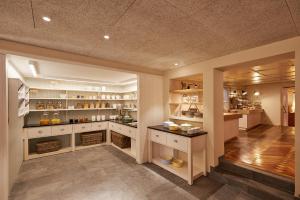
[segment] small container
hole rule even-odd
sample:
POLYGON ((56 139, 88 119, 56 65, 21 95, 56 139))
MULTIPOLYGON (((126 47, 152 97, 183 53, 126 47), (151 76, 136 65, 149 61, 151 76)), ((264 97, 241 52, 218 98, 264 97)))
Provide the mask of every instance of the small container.
POLYGON ((187 131, 192 128, 192 125, 187 123, 182 124, 180 125, 180 129, 183 131, 187 131))
POLYGON ((96 119, 97 121, 101 121, 101 116, 99 115, 97 115, 96 119))
POLYGON ((101 117, 103 121, 105 120, 106 116, 104 115, 101 116, 101 117))
POLYGON ((69 119, 69 123, 72 124, 74 123, 74 119, 69 119))
POLYGON ((170 124, 174 124, 174 122, 170 121, 165 121, 164 123, 163 121, 163 126, 167 128, 168 128, 170 124))
POLYGON ((76 119, 74 121, 75 124, 79 123, 79 121, 80 120, 76 119))
POLYGON ((172 167, 173 166, 177 168, 179 168, 183 167, 184 163, 184 161, 179 159, 173 159, 172 163, 172 167))
POLYGON ((40 121, 40 125, 42 126, 51 124, 50 123, 49 114, 46 112, 45 111, 41 117, 40 121))
POLYGON ((56 124, 61 124, 62 120, 60 118, 59 112, 55 112, 53 115, 53 118, 51 120, 51 124, 55 125, 56 124))
POLYGON ((91 118, 94 123, 96 120, 96 116, 94 115, 92 115, 92 118, 91 118))
POLYGON ((169 126, 169 130, 173 131, 177 131, 179 128, 180 127, 176 124, 170 124, 169 126))
POLYGON ((172 163, 173 158, 171 157, 167 157, 165 158, 161 158, 161 160, 160 160, 162 164, 169 165, 172 163))

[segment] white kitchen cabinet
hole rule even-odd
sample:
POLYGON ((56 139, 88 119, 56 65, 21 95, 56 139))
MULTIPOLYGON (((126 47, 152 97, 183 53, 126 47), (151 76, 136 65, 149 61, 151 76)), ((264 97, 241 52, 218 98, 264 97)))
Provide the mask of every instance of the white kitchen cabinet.
POLYGON ((206 132, 192 137, 180 135, 177 135, 173 133, 152 129, 151 126, 148 130, 148 161, 157 165, 186 180, 187 180, 188 184, 192 185, 194 180, 202 175, 206 175, 206 132), (163 158, 167 158, 171 157, 179 159, 184 161, 183 167, 178 168, 170 164, 165 164, 161 162, 163 158))

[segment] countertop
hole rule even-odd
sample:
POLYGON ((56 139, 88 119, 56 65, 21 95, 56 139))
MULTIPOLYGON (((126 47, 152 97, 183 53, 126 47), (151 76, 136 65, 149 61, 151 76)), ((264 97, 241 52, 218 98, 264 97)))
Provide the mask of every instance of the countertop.
POLYGON ((190 138, 198 136, 205 135, 208 133, 204 131, 201 131, 196 133, 190 134, 186 134, 188 133, 180 130, 174 131, 172 131, 167 128, 166 128, 162 125, 158 125, 156 126, 150 126, 147 128, 151 129, 165 132, 174 134, 186 137, 190 137, 190 138))
POLYGON ((230 113, 236 113, 240 114, 247 115, 255 113, 261 113, 265 111, 262 109, 237 109, 235 110, 231 110, 230 113))
POLYGON ((242 114, 240 113, 224 113, 224 119, 225 121, 230 120, 242 118, 242 114))
POLYGON ((42 127, 54 126, 67 125, 74 125, 79 124, 92 123, 103 122, 107 122, 107 121, 116 123, 124 125, 135 128, 137 128, 137 125, 132 125, 129 123, 123 123, 122 121, 116 120, 103 120, 99 121, 91 121, 76 123, 72 123, 66 122, 58 124, 53 125, 51 124, 47 125, 33 124, 24 125, 23 128, 27 128, 42 127))

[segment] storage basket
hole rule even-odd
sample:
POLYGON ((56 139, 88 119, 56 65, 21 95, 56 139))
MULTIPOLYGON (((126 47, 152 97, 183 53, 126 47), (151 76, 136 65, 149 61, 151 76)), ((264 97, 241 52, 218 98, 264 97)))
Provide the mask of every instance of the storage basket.
POLYGON ((45 141, 36 143, 36 150, 38 154, 46 153, 50 152, 57 151, 62 148, 62 146, 61 141, 57 140, 51 140, 49 141, 45 141))
POLYGON ((80 134, 81 144, 81 145, 85 146, 99 144, 106 141, 106 134, 102 132, 96 131, 98 132, 94 132, 82 133, 80 134))
POLYGON ((124 148, 130 148, 131 146, 131 138, 115 132, 113 131, 111 131, 111 137, 112 143, 119 147, 123 149, 124 148))

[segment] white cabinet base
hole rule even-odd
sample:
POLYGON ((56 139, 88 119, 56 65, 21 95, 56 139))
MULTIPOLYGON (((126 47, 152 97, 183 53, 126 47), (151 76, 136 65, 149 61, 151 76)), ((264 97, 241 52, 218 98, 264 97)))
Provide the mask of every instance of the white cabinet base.
POLYGON ((180 136, 165 132, 149 129, 148 130, 148 161, 157 165, 186 180, 188 184, 192 185, 194 180, 203 175, 206 176, 206 135, 204 135, 193 137, 186 137, 180 136), (181 168, 177 168, 171 165, 163 164, 160 159, 166 157, 174 157, 183 160, 184 164, 181 168), (167 140, 164 140, 166 135, 167 140), (160 138, 161 140, 157 139, 160 138))

